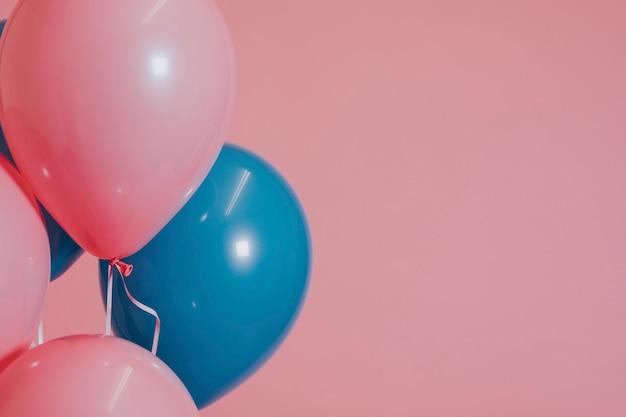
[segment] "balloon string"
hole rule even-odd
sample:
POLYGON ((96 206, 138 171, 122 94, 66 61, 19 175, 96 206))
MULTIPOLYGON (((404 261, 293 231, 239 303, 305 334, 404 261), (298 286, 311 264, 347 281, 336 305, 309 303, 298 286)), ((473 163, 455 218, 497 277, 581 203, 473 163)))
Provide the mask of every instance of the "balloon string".
MULTIPOLYGON (((137 299, 133 297, 128 288, 126 282, 126 278, 131 274, 133 269, 132 265, 127 264, 117 260, 111 260, 109 266, 111 270, 111 266, 115 266, 120 274, 123 285, 127 296, 134 305, 143 311, 155 317, 155 328, 153 338, 151 351, 155 356, 157 351, 160 333, 161 323, 160 318, 155 310, 138 301, 137 299)), ((107 308, 108 312, 107 315, 108 325, 110 326, 111 315, 109 306, 107 308)), ((110 271, 110 276, 112 276, 112 272, 110 271)), ((109 286, 113 286, 110 282, 109 286)), ((108 300, 110 300, 109 296, 108 300)))
POLYGON ((111 313, 112 305, 112 287, 113 281, 112 260, 108 266, 107 294, 106 313, 106 326, 105 335, 111 336, 111 332, 112 312, 111 313))
POLYGON ((44 340, 43 329, 43 321, 40 321, 38 329, 38 345, 39 345, 43 344, 44 340))
POLYGON ((43 333, 43 321, 42 319, 39 323, 37 335, 37 343, 33 340, 31 343, 30 348, 33 348, 43 344, 44 340, 43 333))

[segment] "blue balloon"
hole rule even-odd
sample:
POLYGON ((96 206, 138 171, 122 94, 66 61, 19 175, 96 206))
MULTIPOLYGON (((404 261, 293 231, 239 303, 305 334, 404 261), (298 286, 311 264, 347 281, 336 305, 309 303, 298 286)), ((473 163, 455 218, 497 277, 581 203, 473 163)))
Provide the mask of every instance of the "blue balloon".
MULTIPOLYGON (((303 211, 293 191, 277 171, 251 152, 226 144, 206 179, 189 201, 155 238, 137 253, 122 260, 135 266, 132 275, 126 279, 130 293, 139 301, 155 309, 161 318, 161 333, 157 355, 173 369, 185 384, 200 409, 207 406, 238 385, 265 362, 286 336, 301 308, 308 286, 311 264, 311 246, 308 228, 303 211)), ((119 273, 115 271, 112 304, 113 328, 116 334, 150 349, 156 320, 134 306, 125 294, 119 273)), ((99 271, 103 299, 106 303, 108 261, 101 260, 99 271)))
MULTIPOLYGON (((51 253, 51 281, 57 278, 65 272, 84 252, 82 248, 70 238, 70 237, 43 207, 41 207, 48 234, 51 253)), ((0 127, 0 154, 4 155, 14 166, 15 164, 6 142, 1 126, 0 127)), ((5 28, 6 19, 0 22, 0 35, 5 28)))

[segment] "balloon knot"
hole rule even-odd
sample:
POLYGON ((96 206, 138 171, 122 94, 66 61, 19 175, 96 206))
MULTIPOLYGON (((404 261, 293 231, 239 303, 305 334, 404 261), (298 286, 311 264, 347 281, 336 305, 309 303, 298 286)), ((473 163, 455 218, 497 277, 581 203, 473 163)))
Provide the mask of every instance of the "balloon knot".
POLYGON ((132 273, 133 269, 133 265, 129 264, 123 262, 118 259, 113 259, 111 260, 110 261, 110 265, 116 267, 118 271, 123 277, 127 277, 132 273))

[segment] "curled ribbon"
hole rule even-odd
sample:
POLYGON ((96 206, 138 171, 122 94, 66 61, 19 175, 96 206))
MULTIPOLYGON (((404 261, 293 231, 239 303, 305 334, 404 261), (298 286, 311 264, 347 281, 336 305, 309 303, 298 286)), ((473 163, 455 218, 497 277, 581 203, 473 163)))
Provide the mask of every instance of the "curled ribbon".
POLYGON ((118 259, 114 259, 109 262, 108 271, 107 302, 107 312, 106 335, 111 335, 111 325, 112 315, 111 311, 112 295, 113 271, 112 267, 115 266, 119 273, 127 296, 134 305, 143 311, 155 317, 155 327, 152 345, 152 353, 156 355, 160 333, 160 328, 161 326, 160 319, 156 311, 135 299, 128 289, 125 278, 132 274, 133 266, 123 262, 118 259))

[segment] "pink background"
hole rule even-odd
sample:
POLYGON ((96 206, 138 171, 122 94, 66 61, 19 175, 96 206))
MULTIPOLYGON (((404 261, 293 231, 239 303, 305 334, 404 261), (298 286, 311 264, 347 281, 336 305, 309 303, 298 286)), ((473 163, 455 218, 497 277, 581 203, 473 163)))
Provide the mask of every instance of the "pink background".
MULTIPOLYGON (((265 155, 292 182, 308 212, 314 240, 315 260, 312 288, 303 315, 289 339, 269 364, 241 387, 203 412, 203 416, 298 416, 581 417, 626 415, 626 10, 624 1, 532 1, 364 0, 266 1, 220 0, 220 5, 232 30, 239 66, 238 102, 230 140, 265 155)), ((104 331, 104 317, 97 286, 96 260, 85 255, 69 273, 51 286, 45 314, 46 338, 72 333, 104 331)))

